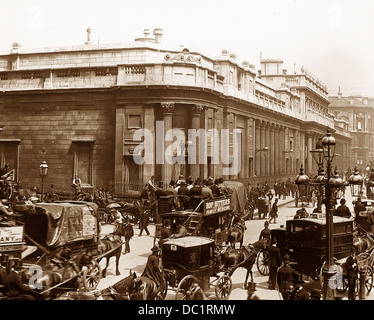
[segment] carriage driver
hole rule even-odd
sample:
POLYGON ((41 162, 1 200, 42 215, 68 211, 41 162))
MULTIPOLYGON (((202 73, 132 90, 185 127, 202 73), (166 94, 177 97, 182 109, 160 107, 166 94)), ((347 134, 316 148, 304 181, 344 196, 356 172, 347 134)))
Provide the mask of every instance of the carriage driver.
POLYGON ((148 257, 146 265, 144 270, 141 276, 143 276, 147 277, 152 280, 157 284, 159 290, 157 296, 161 299, 163 300, 162 292, 163 293, 165 289, 165 280, 164 275, 160 268, 159 249, 156 245, 150 250, 152 250, 152 254, 148 257))

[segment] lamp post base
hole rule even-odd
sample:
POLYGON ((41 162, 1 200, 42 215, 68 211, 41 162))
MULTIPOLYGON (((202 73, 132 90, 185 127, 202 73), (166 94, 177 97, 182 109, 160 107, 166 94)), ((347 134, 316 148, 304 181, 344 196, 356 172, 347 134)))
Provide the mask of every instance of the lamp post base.
POLYGON ((326 269, 325 267, 323 270, 323 275, 322 273, 323 278, 322 299, 325 300, 335 300, 336 279, 336 271, 335 269, 330 267, 331 268, 326 269))

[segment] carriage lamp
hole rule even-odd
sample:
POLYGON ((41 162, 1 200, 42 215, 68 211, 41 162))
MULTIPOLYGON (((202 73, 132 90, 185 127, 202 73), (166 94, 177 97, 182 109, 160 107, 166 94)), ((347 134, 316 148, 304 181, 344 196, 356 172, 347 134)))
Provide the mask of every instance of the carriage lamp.
POLYGON ((350 186, 351 192, 352 197, 358 197, 362 194, 362 190, 363 186, 364 178, 360 175, 358 170, 356 166, 354 172, 351 176, 350 176, 348 181, 350 186))
POLYGON ((303 166, 301 166, 299 176, 298 174, 295 180, 295 183, 297 186, 299 193, 300 197, 307 197, 309 193, 309 178, 304 172, 303 166))
POLYGON ((39 169, 39 173, 41 177, 41 201, 43 201, 44 197, 44 180, 46 177, 48 173, 48 166, 45 160, 40 164, 39 169))

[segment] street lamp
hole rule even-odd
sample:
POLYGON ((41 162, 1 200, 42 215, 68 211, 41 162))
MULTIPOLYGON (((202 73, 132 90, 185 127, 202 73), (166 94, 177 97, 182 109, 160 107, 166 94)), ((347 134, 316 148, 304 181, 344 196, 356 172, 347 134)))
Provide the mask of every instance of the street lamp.
POLYGON ((301 166, 299 176, 298 174, 295 180, 295 184, 297 185, 298 191, 299 196, 295 199, 296 203, 296 207, 299 199, 302 201, 304 200, 302 199, 307 199, 309 194, 309 178, 304 172, 303 166, 301 166))
POLYGON ((41 187, 41 201, 43 201, 44 195, 44 180, 46 177, 48 173, 48 166, 45 160, 40 164, 39 169, 39 173, 41 177, 42 182, 41 187))
POLYGON ((364 178, 360 175, 358 170, 356 166, 353 174, 349 177, 349 181, 351 192, 352 197, 358 197, 362 194, 362 190, 363 186, 364 178))

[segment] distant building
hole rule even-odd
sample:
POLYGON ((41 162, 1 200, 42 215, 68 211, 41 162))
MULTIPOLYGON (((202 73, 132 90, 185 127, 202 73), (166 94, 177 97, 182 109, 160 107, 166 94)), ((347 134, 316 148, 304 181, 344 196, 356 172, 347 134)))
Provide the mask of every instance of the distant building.
POLYGON ((248 62, 238 63, 235 55, 224 49, 219 57, 211 58, 181 46, 170 48, 162 44, 162 29, 154 29, 152 38, 147 28, 143 37, 127 44, 91 44, 91 29, 87 29, 87 41, 81 46, 28 50, 15 43, 11 52, 0 53, 0 123, 4 128, 0 136, 0 164, 9 163, 11 169, 16 169, 16 178, 25 187, 38 184, 40 180, 38 169, 40 163, 45 160, 50 165, 46 183, 53 182, 57 188, 70 188, 73 178, 77 174, 85 185, 113 188, 117 193, 138 189, 153 175, 156 181, 163 181, 165 185, 182 174, 186 177, 237 179, 254 183, 267 180, 270 184, 279 179, 294 179, 302 164, 308 174, 317 172, 309 152, 313 149, 318 138, 330 128, 342 149, 343 158, 349 153, 350 135, 330 113, 327 88, 307 72, 289 75, 282 69, 282 60, 261 60, 261 74, 257 74, 255 67, 248 62), (209 134, 215 131, 228 130, 228 145, 215 144, 216 140, 212 135, 208 137, 203 150, 196 150, 194 163, 188 157, 192 151, 188 138, 188 129, 202 129, 209 134), (165 152, 173 142, 162 137, 170 129, 178 129, 185 134, 182 143, 177 143, 173 156, 185 159, 185 163, 161 163, 165 155, 155 151, 162 145, 165 152), (232 165, 223 163, 221 156, 227 150, 229 160, 234 159, 236 149, 240 149, 240 171, 225 174, 225 170, 232 165), (153 141, 134 139, 134 133, 143 128, 158 138, 153 141), (139 165, 134 157, 152 149, 152 161, 139 165), (235 130, 241 130, 241 140, 235 140, 235 130), (145 147, 144 152, 138 148, 142 143, 145 147))
POLYGON ((351 155, 349 161, 349 165, 353 170, 356 166, 363 173, 368 163, 374 160, 374 98, 370 98, 356 95, 343 96, 339 88, 338 96, 329 96, 331 110, 334 114, 336 119, 347 124, 352 137, 352 146, 351 155))

